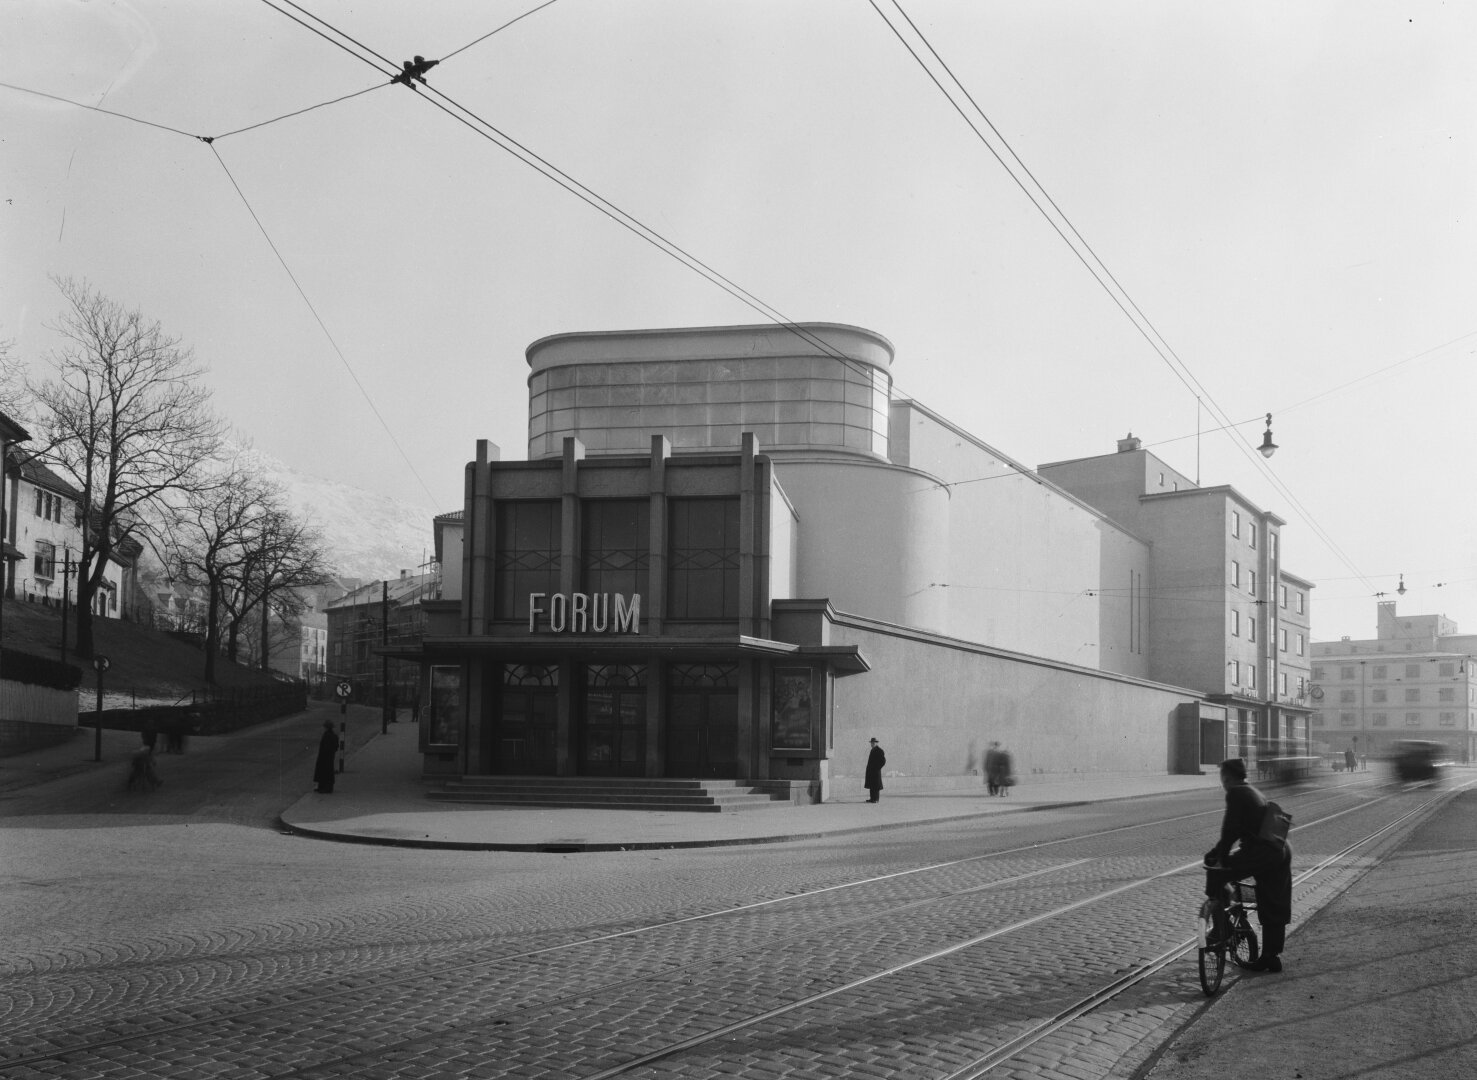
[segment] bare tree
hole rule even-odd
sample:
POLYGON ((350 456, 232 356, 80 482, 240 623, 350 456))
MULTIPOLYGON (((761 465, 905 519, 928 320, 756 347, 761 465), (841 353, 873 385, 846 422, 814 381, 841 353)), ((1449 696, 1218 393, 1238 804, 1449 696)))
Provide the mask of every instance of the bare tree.
POLYGON ((305 522, 284 518, 278 522, 269 550, 270 556, 262 565, 259 584, 263 597, 261 629, 261 668, 268 671, 270 660, 270 628, 269 613, 275 613, 284 625, 295 625, 308 605, 304 591, 328 583, 333 573, 323 535, 305 522))
POLYGON ((269 481, 238 456, 212 475, 172 500, 169 535, 164 545, 165 565, 174 579, 206 590, 204 681, 214 684, 217 659, 221 652, 221 625, 230 599, 240 592, 270 517, 275 511, 277 493, 269 481))
POLYGON ((29 411, 25 385, 24 367, 14 353, 14 342, 10 340, 0 340, 0 410, 17 422, 23 422, 29 411))
POLYGON ((82 538, 78 567, 77 650, 83 656, 93 655, 93 599, 110 556, 128 538, 144 538, 151 517, 170 493, 189 491, 198 484, 199 464, 217 454, 224 430, 209 408, 210 395, 202 380, 204 370, 177 338, 166 335, 159 324, 96 293, 84 282, 56 278, 68 306, 53 328, 66 342, 52 357, 57 377, 31 388, 36 408, 35 422, 44 434, 44 458, 81 492, 82 538))
POLYGON ((263 671, 270 667, 270 616, 274 610, 283 617, 300 613, 303 605, 298 590, 314 587, 329 580, 332 572, 323 538, 317 530, 279 505, 265 515, 238 592, 225 603, 229 613, 227 653, 234 660, 237 654, 238 639, 252 613, 258 614, 260 628, 259 659, 263 671))

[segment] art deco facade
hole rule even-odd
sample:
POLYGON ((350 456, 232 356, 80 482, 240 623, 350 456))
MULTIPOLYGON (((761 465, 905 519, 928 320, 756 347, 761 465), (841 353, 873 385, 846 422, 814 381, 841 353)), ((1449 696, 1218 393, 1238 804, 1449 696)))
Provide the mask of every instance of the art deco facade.
POLYGON ((1158 499, 1123 470, 1155 468, 1140 451, 1033 471, 917 403, 891 397, 891 343, 860 327, 816 323, 553 335, 530 345, 528 460, 505 462, 488 442, 467 467, 463 510, 435 519, 444 600, 426 602, 427 632, 421 648, 391 651, 423 665, 422 746, 428 773, 735 777, 791 782, 798 798, 825 798, 833 783, 858 777, 870 736, 888 746, 890 786, 942 787, 976 783, 983 746, 1001 739, 1026 773, 1164 772, 1184 760, 1185 714, 1219 720, 1221 737, 1190 756, 1223 754, 1228 716, 1236 739, 1296 731, 1296 662, 1277 649, 1295 620, 1275 607, 1276 587, 1226 583, 1222 557, 1233 550, 1263 582, 1308 586, 1280 571, 1280 522, 1224 488, 1158 499), (1202 590, 1219 604, 1215 634, 1200 611, 1160 603, 1179 589, 1202 590), (1227 539, 1232 507, 1257 531, 1227 539), (1246 613, 1246 636, 1225 628, 1231 609, 1246 613), (1194 534, 1161 543, 1160 526, 1194 534))

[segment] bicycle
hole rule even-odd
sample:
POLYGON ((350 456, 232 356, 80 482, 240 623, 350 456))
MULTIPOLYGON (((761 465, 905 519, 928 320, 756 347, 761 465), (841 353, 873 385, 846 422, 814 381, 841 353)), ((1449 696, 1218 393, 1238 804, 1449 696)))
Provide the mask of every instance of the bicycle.
POLYGON ((1220 989, 1228 953, 1239 968, 1249 968, 1259 957, 1258 937, 1249 920, 1249 912, 1256 910, 1255 888, 1250 882, 1232 881, 1225 886, 1223 899, 1219 904, 1212 898, 1207 897, 1200 909, 1201 924, 1198 937, 1198 964, 1200 981, 1206 996, 1214 995, 1220 989))

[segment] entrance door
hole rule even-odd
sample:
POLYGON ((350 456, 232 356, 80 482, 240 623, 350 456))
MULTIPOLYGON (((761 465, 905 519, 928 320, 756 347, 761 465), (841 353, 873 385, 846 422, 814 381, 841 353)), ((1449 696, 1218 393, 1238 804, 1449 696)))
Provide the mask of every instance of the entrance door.
POLYGON ((557 750, 558 668, 551 665, 507 665, 504 669, 500 711, 493 772, 502 775, 555 775, 557 771, 557 750))
POLYGON ((677 777, 736 779, 739 775, 738 755, 737 664, 672 665, 669 675, 666 752, 666 776, 677 777))
POLYGON ((558 691, 504 689, 498 745, 498 760, 493 771, 505 775, 554 775, 557 770, 556 747, 558 691))
POLYGON ((588 666, 580 727, 580 774, 594 776, 645 776, 646 708, 645 665, 611 665, 588 666))

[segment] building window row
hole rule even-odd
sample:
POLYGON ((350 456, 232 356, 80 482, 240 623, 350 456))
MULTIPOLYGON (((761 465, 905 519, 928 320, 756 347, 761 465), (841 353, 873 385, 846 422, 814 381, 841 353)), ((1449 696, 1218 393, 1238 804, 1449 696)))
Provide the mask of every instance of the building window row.
MULTIPOLYGON (((1295 645, 1295 649, 1296 655, 1301 656, 1305 654, 1305 639, 1303 633, 1298 633, 1292 636, 1295 645)), ((1284 628, 1279 628, 1279 650, 1282 652, 1287 652, 1289 643, 1289 632, 1284 628)))
MULTIPOLYGON (((1230 528, 1231 536, 1238 539, 1242 537, 1242 517, 1239 511, 1231 510, 1230 528)), ((1258 542, 1258 526, 1254 520, 1248 520, 1246 528, 1246 539, 1249 547, 1256 549, 1258 542)))
MULTIPOLYGON (((738 498, 675 498, 668 501, 666 580, 667 617, 678 619, 733 619, 740 613, 740 506, 738 498)), ((494 512, 493 607, 495 619, 527 619, 531 594, 553 595, 560 592, 562 505, 555 500, 499 500, 494 512)), ((581 502, 578 590, 590 594, 642 595, 650 592, 650 499, 592 499, 581 502)))
POLYGON ((61 524, 63 501, 60 497, 44 491, 38 488, 35 492, 35 500, 34 513, 36 517, 61 524))

